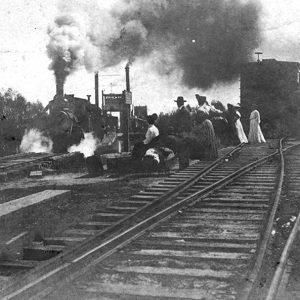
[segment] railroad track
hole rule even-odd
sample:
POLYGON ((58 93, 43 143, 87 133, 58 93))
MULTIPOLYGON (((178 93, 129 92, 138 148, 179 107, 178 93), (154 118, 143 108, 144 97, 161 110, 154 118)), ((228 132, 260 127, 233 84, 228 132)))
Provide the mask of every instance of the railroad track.
POLYGON ((300 239, 299 229, 300 225, 300 213, 299 213, 292 230, 287 240, 281 255, 280 260, 277 266, 267 293, 265 299, 268 300, 294 299, 300 299, 300 292, 299 288, 288 288, 289 281, 293 280, 293 276, 297 275, 296 276, 295 282, 299 285, 298 271, 299 273, 298 265, 299 263, 293 266, 290 260, 293 260, 291 253, 293 251, 298 255, 295 261, 299 261, 299 250, 296 248, 299 247, 300 239), (296 268, 296 270, 292 270, 296 268))
POLYGON ((30 171, 36 170, 44 168, 65 169, 76 168, 84 166, 85 162, 82 154, 75 152, 73 153, 64 153, 66 154, 58 153, 54 154, 48 153, 23 153, 1 157, 0 158, 0 181, 12 180, 23 177, 28 175, 30 171))
POLYGON ((44 153, 21 153, 19 154, 11 155, 3 157, 0 158, 0 172, 10 171, 13 169, 17 169, 33 165, 43 161, 48 161, 52 156, 53 158, 54 154, 44 153))
MULTIPOLYGON (((131 245, 123 249, 123 253, 106 260, 101 266, 102 274, 94 287, 90 282, 84 292, 104 296, 116 298, 125 293, 129 297, 147 297, 152 293, 156 297, 199 299, 199 295, 213 299, 235 299, 237 279, 241 278, 255 254, 260 238, 265 219, 272 201, 270 200, 276 183, 278 165, 273 159, 277 153, 266 147, 252 147, 248 146, 243 148, 237 159, 228 162, 228 156, 240 151, 240 146, 213 164, 203 162, 171 176, 158 185, 153 186, 115 207, 111 207, 104 211, 96 213, 91 221, 84 226, 100 226, 96 230, 101 230, 94 237, 77 241, 82 243, 74 249, 69 249, 48 262, 43 264, 6 287, 1 296, 5 299, 26 299, 35 295, 39 298, 50 293, 59 280, 66 277, 70 279, 87 269, 89 265, 101 260, 154 226, 159 226, 141 236, 131 245), (139 281, 138 278, 148 276, 150 281, 139 281), (232 262, 236 262, 236 268, 231 270, 232 262), (156 265, 146 265, 157 259, 156 265), (166 217, 167 222, 156 225, 166 217), (167 280, 168 275, 171 279, 168 287, 167 280), (135 283, 143 288, 139 290, 135 283), (264 163, 264 168, 257 166, 264 163), (124 274, 132 274, 127 278, 124 274), (107 274, 106 268, 111 268, 107 274)), ((49 247, 59 240, 61 246, 66 247, 67 235, 46 240, 49 247)), ((90 229, 77 227, 78 231, 71 231, 75 235, 87 235, 90 229)), ((82 288, 78 287, 78 295, 82 295, 82 288)))
POLYGON ((283 182, 283 187, 280 196, 282 202, 281 209, 285 213, 278 218, 278 220, 282 217, 285 223, 280 225, 275 228, 284 232, 283 235, 281 232, 281 238, 286 237, 285 244, 282 245, 281 249, 282 251, 275 270, 271 277, 270 284, 266 291, 260 291, 259 286, 255 285, 250 299, 263 299, 270 300, 293 299, 300 299, 299 280, 299 261, 300 253, 299 249, 300 241, 300 207, 299 203, 300 197, 300 150, 299 148, 294 151, 284 154, 284 159, 285 165, 284 170, 285 176, 283 182))

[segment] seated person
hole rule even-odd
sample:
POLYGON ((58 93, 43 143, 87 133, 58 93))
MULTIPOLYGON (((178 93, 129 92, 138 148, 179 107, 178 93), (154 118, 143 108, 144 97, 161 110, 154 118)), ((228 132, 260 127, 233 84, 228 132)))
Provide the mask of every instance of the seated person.
POLYGON ((146 158, 150 158, 158 164, 160 163, 160 157, 159 153, 156 149, 152 148, 149 148, 146 152, 144 156, 144 160, 146 158))
POLYGON ((146 133, 145 138, 142 142, 135 144, 132 153, 132 158, 135 159, 142 159, 148 149, 154 147, 158 139, 159 135, 159 131, 157 127, 155 126, 155 122, 157 119, 157 114, 153 114, 147 117, 148 125, 148 129, 146 133))
POLYGON ((157 114, 153 114, 147 117, 148 125, 148 129, 146 133, 145 138, 143 142, 146 145, 150 145, 154 138, 158 137, 159 135, 159 131, 157 127, 155 125, 155 121, 156 121, 158 117, 157 114))
POLYGON ((167 171, 168 167, 166 163, 167 159, 170 158, 174 157, 174 152, 170 149, 163 147, 157 147, 153 148, 149 148, 144 155, 142 159, 142 163, 141 165, 143 169, 143 170, 148 171, 167 171))

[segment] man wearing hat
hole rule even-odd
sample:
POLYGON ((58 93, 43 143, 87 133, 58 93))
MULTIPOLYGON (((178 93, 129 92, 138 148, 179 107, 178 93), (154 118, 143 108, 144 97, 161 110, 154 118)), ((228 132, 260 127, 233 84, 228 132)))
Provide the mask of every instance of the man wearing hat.
POLYGON ((178 96, 177 100, 173 100, 177 103, 178 108, 176 112, 173 117, 172 124, 175 131, 176 149, 177 154, 178 152, 179 162, 179 168, 182 169, 186 168, 189 164, 190 149, 186 139, 190 132, 192 127, 192 123, 190 111, 184 106, 184 102, 186 102, 182 96, 178 96))
POLYGON ((180 96, 173 102, 176 102, 178 107, 177 111, 175 115, 174 125, 174 129, 175 129, 177 134, 181 135, 185 132, 189 132, 191 129, 192 122, 191 120, 191 116, 189 110, 185 107, 184 102, 186 102, 182 96, 180 96))
POLYGON ((175 99, 174 102, 176 102, 178 107, 178 109, 184 109, 184 108, 186 109, 184 105, 184 101, 185 103, 186 101, 182 96, 178 96, 176 101, 175 99))

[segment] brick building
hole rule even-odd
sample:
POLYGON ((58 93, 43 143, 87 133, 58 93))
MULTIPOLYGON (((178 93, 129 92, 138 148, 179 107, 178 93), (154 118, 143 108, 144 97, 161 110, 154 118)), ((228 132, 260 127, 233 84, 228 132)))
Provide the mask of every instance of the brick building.
POLYGON ((256 104, 261 116, 261 127, 268 137, 277 137, 292 133, 292 135, 296 135, 300 124, 300 80, 299 76, 300 66, 299 62, 294 62, 278 61, 274 59, 264 59, 260 61, 248 63, 242 66, 240 81, 240 98, 242 109, 243 122, 247 130, 249 125, 249 116, 252 109, 252 104, 256 104))

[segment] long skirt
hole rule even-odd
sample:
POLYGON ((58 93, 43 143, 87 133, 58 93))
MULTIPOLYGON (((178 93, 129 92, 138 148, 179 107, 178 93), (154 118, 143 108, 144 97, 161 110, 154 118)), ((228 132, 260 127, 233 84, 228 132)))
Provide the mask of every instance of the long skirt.
POLYGON ((148 145, 145 145, 143 142, 139 142, 135 144, 132 151, 132 158, 136 160, 141 160, 145 154, 148 148, 148 145))
POLYGON ((248 143, 248 140, 245 133, 243 129, 242 123, 241 123, 240 119, 237 119, 235 124, 237 133, 240 143, 248 143))
POLYGON ((211 160, 215 160, 218 156, 216 137, 215 135, 214 128, 211 121, 209 120, 205 120, 202 124, 194 127, 192 132, 192 136, 194 136, 194 143, 192 151, 192 158, 209 161, 211 160))
POLYGON ((250 129, 248 137, 249 139, 249 143, 253 144, 258 143, 264 143, 266 142, 262 132, 259 124, 257 120, 255 119, 251 119, 250 122, 250 129))

